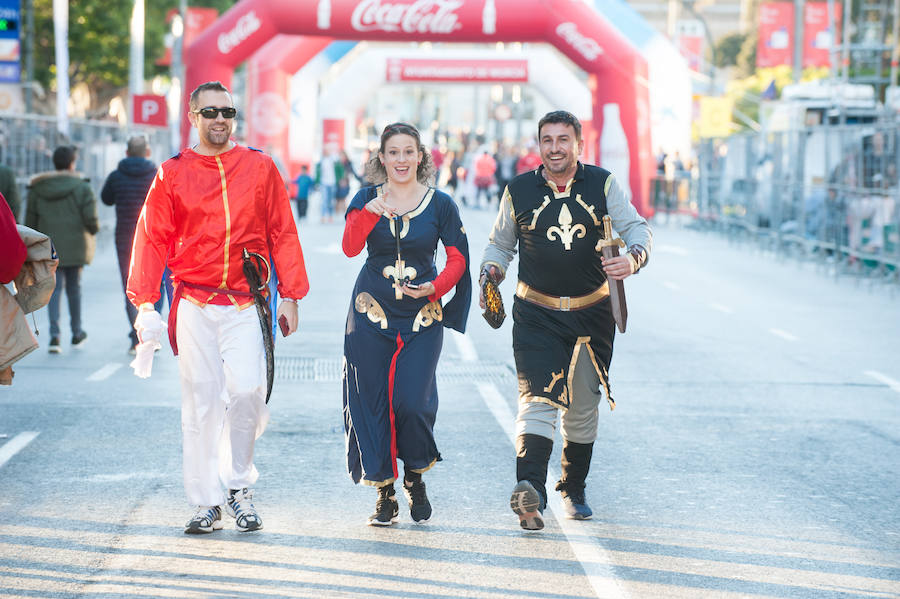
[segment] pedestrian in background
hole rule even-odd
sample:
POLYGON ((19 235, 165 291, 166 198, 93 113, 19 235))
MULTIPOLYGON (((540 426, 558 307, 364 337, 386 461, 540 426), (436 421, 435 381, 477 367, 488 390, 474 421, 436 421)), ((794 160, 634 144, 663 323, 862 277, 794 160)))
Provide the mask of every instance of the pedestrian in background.
POLYGON ((295 181, 297 191, 295 199, 297 211, 298 219, 302 219, 306 216, 308 209, 309 193, 314 183, 312 178, 309 174, 309 166, 305 164, 301 166, 301 171, 295 181))
POLYGON ((393 485, 399 476, 397 458, 403 461, 403 488, 408 498, 411 518, 417 522, 428 520, 433 512, 421 475, 441 459, 433 436, 438 403, 435 372, 442 345, 444 326, 464 332, 471 295, 467 241, 457 207, 450 196, 430 186, 433 173, 430 154, 423 148, 418 131, 409 124, 397 123, 387 126, 382 133, 379 152, 367 164, 368 179, 379 183, 359 190, 347 210, 342 250, 351 258, 368 246, 368 256, 355 284, 347 320, 344 345, 343 408, 349 473, 353 481, 375 486, 378 491, 375 512, 368 518, 369 525, 390 526, 400 514, 393 485), (435 252, 439 239, 447 253, 446 267, 438 274, 435 265, 435 252), (440 298, 455 287, 454 297, 442 307, 440 298))
MULTIPOLYGON (((126 287, 135 227, 147 194, 156 172, 156 165, 148 159, 152 152, 145 136, 137 135, 128 139, 126 147, 126 157, 120 161, 116 169, 107 178, 101 191, 101 200, 106 205, 115 206, 116 218, 115 241, 123 293, 126 287)), ((130 340, 129 353, 134 353, 138 342, 137 334, 133 326, 138 311, 125 295, 126 314, 128 319, 128 333, 130 340)), ((154 307, 157 312, 161 312, 163 303, 162 293, 154 307)))
POLYGON ((169 340, 179 359, 182 394, 183 469, 185 492, 194 512, 184 527, 185 534, 209 533, 223 527, 222 505, 242 532, 262 529, 263 522, 251 499, 258 472, 253 461, 255 442, 268 424, 267 392, 264 338, 251 290, 243 272, 242 251, 254 252, 278 271, 278 290, 283 299, 276 312, 279 321, 283 318, 289 335, 297 329, 297 301, 309 291, 301 247, 284 183, 272 159, 260 151, 239 145, 231 139, 236 113, 231 93, 218 81, 203 83, 189 95, 189 121, 198 133, 199 143, 161 164, 149 191, 136 229, 127 288, 128 297, 139 310, 135 325, 141 342, 157 342, 166 327, 152 305, 160 298, 159 282, 168 261, 176 289, 169 315, 169 340))
POLYGON ((315 185, 319 189, 321 196, 321 223, 332 222, 335 211, 335 204, 338 184, 344 175, 343 165, 334 147, 329 144, 326 149, 324 155, 316 167, 315 185))
POLYGON ((56 287, 48 306, 51 339, 49 345, 49 353, 61 353, 60 330, 60 303, 63 285, 68 302, 72 347, 80 347, 87 338, 87 333, 82 329, 81 314, 81 289, 80 280, 83 267, 91 263, 95 249, 95 236, 99 229, 95 195, 87 180, 75 170, 77 155, 76 148, 66 145, 57 147, 52 157, 56 170, 35 175, 29 183, 25 225, 50 236, 60 259, 56 277, 56 287))
POLYGON ((0 165, 0 196, 4 197, 6 202, 10 209, 16 222, 20 222, 21 201, 15 177, 14 171, 9 167, 5 165, 0 165))
MULTIPOLYGON (((615 407, 608 380, 615 328, 607 279, 623 280, 647 263, 652 234, 609 171, 579 162, 583 146, 581 123, 570 112, 554 111, 539 120, 538 137, 542 166, 514 178, 505 191, 482 261, 480 282, 488 277, 499 285, 519 245, 519 275, 513 309, 513 348, 519 383, 518 417, 516 421, 517 481, 509 503, 524 529, 543 529, 542 515, 547 499, 545 484, 558 415, 562 410, 562 476, 555 489, 561 492, 567 518, 586 519, 592 516, 584 491, 598 425, 598 406, 604 392, 611 408, 615 407), (601 218, 609 214, 613 228, 624 238, 629 250, 623 255, 605 260, 596 247, 603 234, 601 218)), ((485 307, 483 292, 479 304, 485 307)))

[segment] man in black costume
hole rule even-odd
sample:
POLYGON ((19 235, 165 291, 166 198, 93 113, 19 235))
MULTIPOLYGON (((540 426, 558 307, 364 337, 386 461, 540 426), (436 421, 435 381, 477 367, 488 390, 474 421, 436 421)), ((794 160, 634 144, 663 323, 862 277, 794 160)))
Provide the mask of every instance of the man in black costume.
POLYGON ((517 481, 509 504, 526 530, 538 530, 544 527, 542 514, 547 502, 546 478, 558 413, 562 411, 560 432, 563 438, 562 475, 555 488, 561 492, 567 518, 584 520, 593 514, 585 499, 585 484, 597 430, 599 404, 604 392, 611 408, 615 406, 609 387, 608 374, 616 325, 611 307, 609 278, 618 282, 636 272, 647 262, 652 240, 651 231, 609 171, 577 161, 583 147, 580 121, 567 111, 553 111, 539 120, 538 133, 542 165, 513 179, 506 188, 481 266, 481 282, 486 276, 496 283, 502 281, 517 247, 520 252, 518 280, 513 307, 513 347, 519 382, 519 406, 516 424, 517 481), (603 237, 602 217, 609 214, 614 229, 624 238, 627 249, 620 257, 602 258, 598 243, 603 237))

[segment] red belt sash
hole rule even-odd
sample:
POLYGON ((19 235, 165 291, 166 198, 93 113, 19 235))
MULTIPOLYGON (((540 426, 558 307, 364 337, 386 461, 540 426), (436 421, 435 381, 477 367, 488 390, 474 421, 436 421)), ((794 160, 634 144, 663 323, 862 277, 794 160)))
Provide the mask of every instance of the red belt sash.
POLYGON ((248 291, 244 291, 221 288, 187 282, 188 281, 178 281, 176 285, 168 316, 168 334, 171 348, 172 348, 174 355, 178 356, 178 351, 176 339, 177 311, 178 305, 183 294, 184 287, 190 288, 217 294, 229 295, 239 297, 253 298, 253 294, 248 291))

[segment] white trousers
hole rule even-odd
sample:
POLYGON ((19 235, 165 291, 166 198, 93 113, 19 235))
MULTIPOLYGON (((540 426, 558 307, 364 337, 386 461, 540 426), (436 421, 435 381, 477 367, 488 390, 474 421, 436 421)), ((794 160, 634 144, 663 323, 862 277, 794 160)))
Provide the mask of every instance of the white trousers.
POLYGON ((201 308, 186 300, 178 303, 176 339, 178 344, 182 391, 183 471, 185 489, 189 504, 197 506, 212 506, 224 504, 224 489, 239 489, 252 485, 259 477, 253 461, 255 440, 262 434, 268 422, 269 412, 266 404, 265 357, 261 330, 256 310, 252 307, 240 311, 232 306, 207 305, 201 308))
MULTIPOLYGON (((577 359, 572 383, 570 407, 562 415, 561 434, 564 440, 582 444, 594 443, 597 436, 599 413, 599 404, 603 397, 600 379, 587 351, 583 347, 577 359)), ((516 422, 516 435, 533 434, 553 439, 555 431, 559 409, 552 405, 537 401, 524 401, 520 397, 516 422)))

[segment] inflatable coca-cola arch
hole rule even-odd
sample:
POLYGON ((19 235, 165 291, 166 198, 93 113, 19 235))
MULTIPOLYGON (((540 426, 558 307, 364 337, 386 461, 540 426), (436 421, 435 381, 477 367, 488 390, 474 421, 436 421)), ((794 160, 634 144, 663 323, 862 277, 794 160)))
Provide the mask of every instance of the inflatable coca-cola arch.
MULTIPOLYGON (((505 42, 545 42, 553 45, 588 73, 593 99, 592 131, 603 132, 605 115, 618 115, 627 143, 627 153, 617 156, 603 155, 596 136, 586 141, 593 144, 600 163, 615 171, 628 170, 628 176, 616 171, 620 180, 632 191, 633 201, 643 215, 653 212, 649 202, 649 180, 655 168, 650 141, 647 65, 637 50, 595 10, 580 0, 307 0, 242 0, 228 11, 190 46, 186 53, 186 90, 191 90, 204 81, 219 80, 230 86, 235 68, 278 34, 320 36, 337 39, 392 41, 430 41, 480 43, 505 42)), ((188 143, 189 128, 186 115, 182 122, 182 143, 188 143)))

